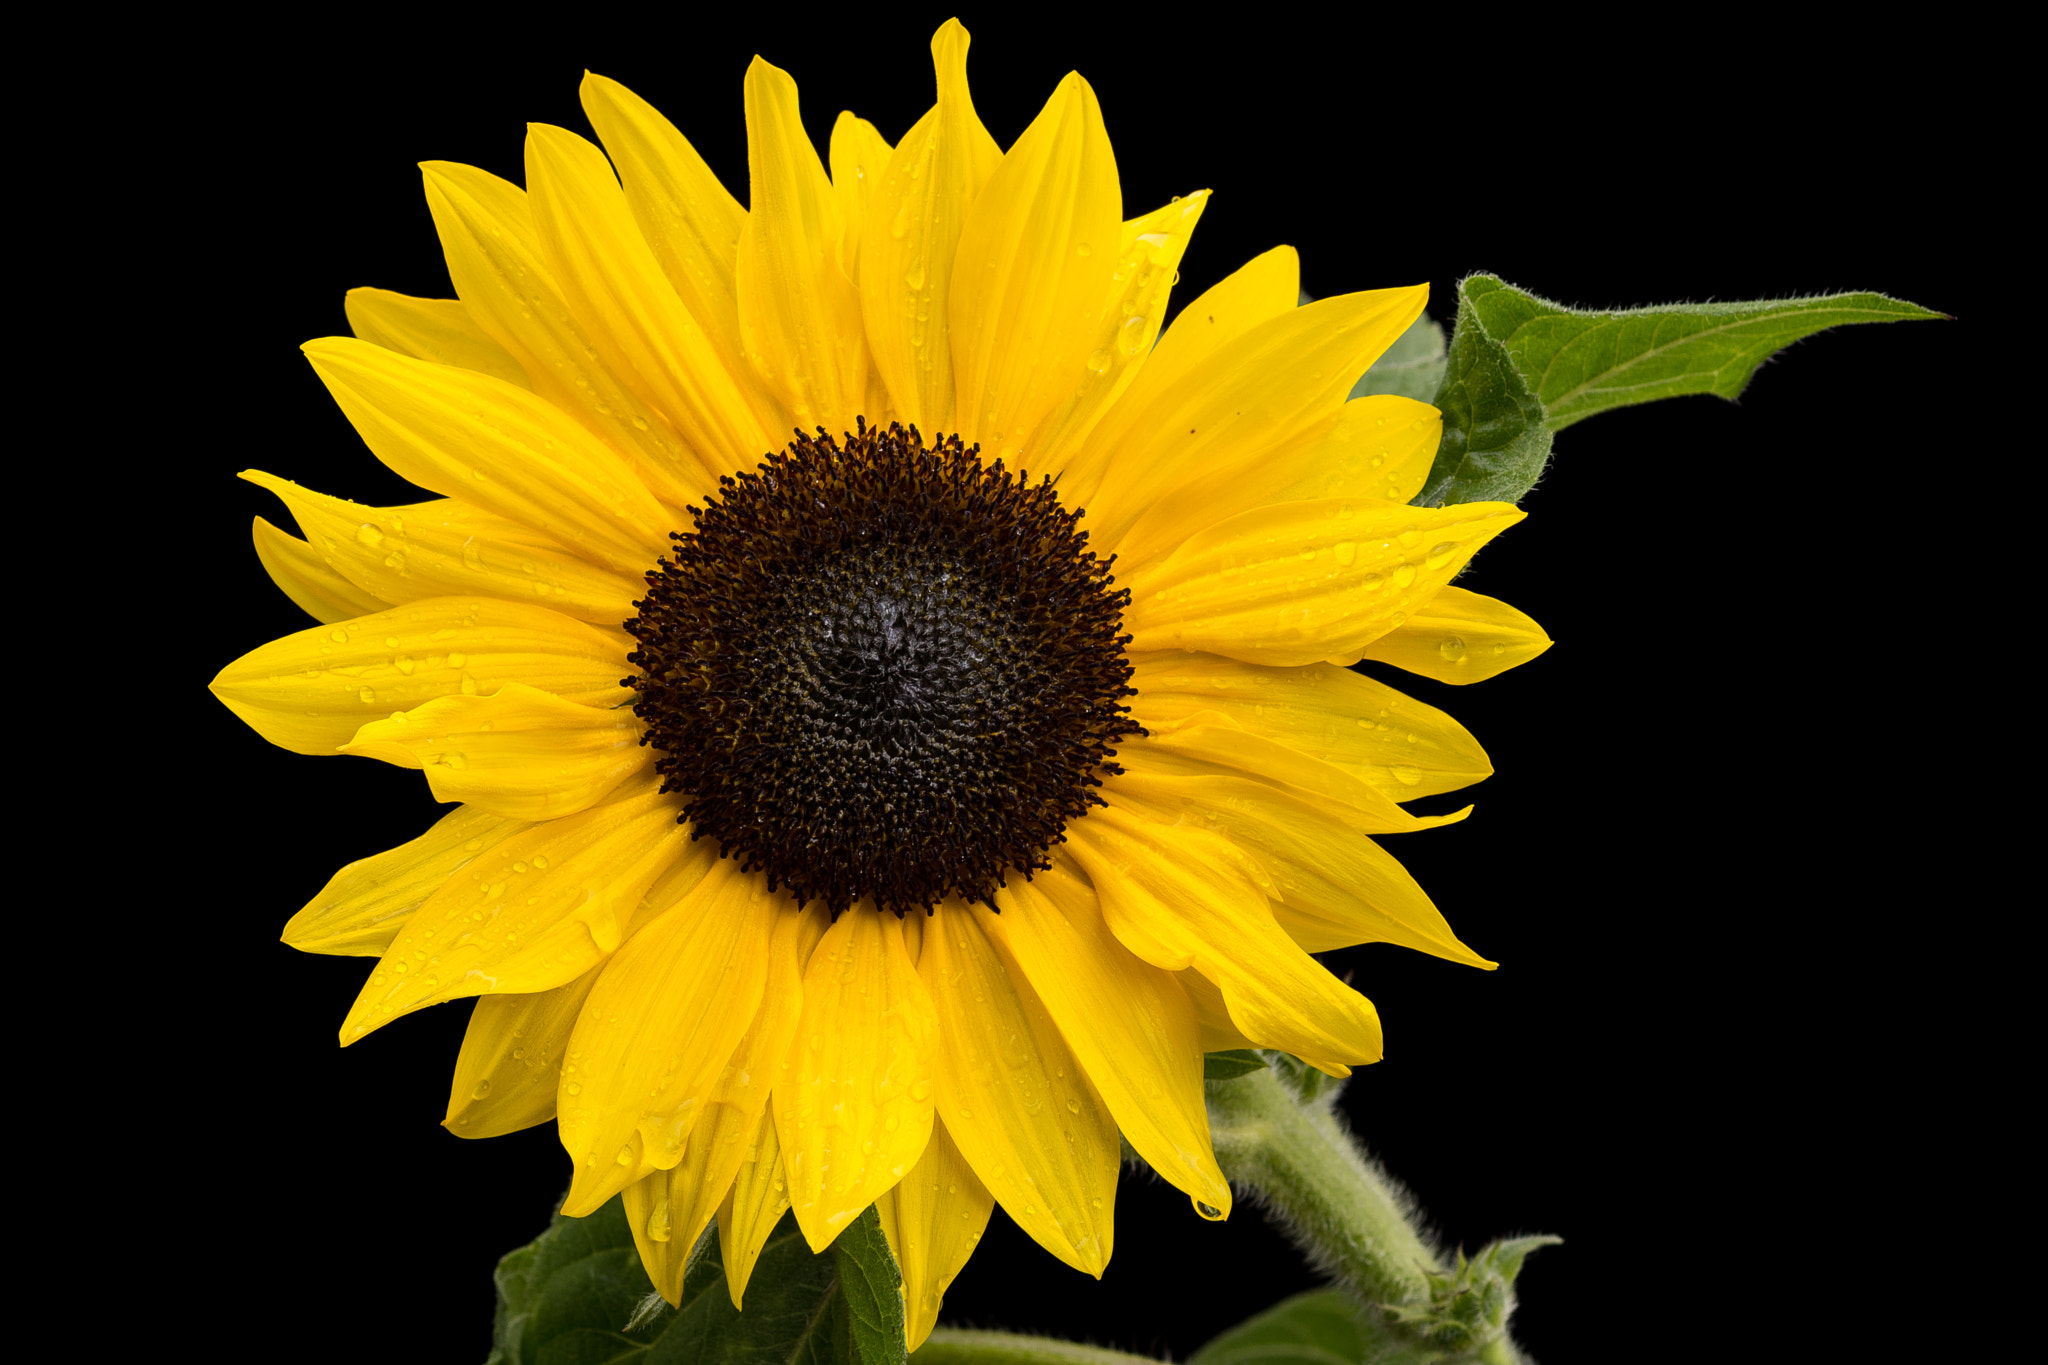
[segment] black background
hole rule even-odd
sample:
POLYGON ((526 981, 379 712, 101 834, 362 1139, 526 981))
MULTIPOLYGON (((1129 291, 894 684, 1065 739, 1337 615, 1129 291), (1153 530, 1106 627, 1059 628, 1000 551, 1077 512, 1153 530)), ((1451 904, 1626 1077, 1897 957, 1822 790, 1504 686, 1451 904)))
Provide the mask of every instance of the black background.
MULTIPOLYGON (((1930 890, 1921 853, 1968 763, 1975 719, 1941 698, 1930 654, 2005 646, 1952 623, 2002 534, 1955 514, 1987 439, 1957 392, 1984 325, 1965 294, 1991 214, 1949 156, 1965 122, 1935 51, 1837 35, 1830 49, 1654 44, 1574 57, 1568 35, 1431 33, 1352 16, 1287 29, 1194 31, 1163 12, 1061 11, 1048 19, 966 13, 977 108, 1006 147, 1070 67, 1100 95, 1131 215, 1203 186, 1215 190, 1175 295, 1184 301, 1273 244, 1297 245, 1313 295, 1426 281, 1447 323, 1458 277, 1479 268, 1567 304, 1602 307, 1876 289, 1962 316, 1959 322, 1852 328, 1804 342, 1765 367, 1737 406, 1703 396, 1606 415, 1566 431, 1528 513, 1460 582, 1532 613, 1559 643, 1537 663, 1469 689, 1385 675, 1468 724, 1496 761, 1468 823, 1390 842, 1494 974, 1380 946, 1330 956, 1381 1009, 1389 1050, 1345 1094, 1352 1121, 1455 1246, 1536 1230, 1567 1239, 1529 1262, 1517 1336, 1544 1361, 1713 1357, 1760 1301, 1833 1292, 1802 1246, 1869 1236, 1867 1171, 1908 1115, 1946 1093, 1916 993, 1956 899, 1930 890)), ((822 22, 763 7, 707 23, 689 11, 565 13, 529 30, 384 17, 262 43, 261 56, 202 61, 221 34, 164 31, 165 64, 133 74, 131 178, 109 195, 115 271, 149 309, 131 360, 162 386, 142 455, 122 454, 179 549, 169 572, 123 570, 173 669, 146 684, 178 713, 148 775, 165 925, 132 992, 170 1185, 158 1217, 199 1209, 203 1235, 158 1251, 147 1281, 293 1359, 479 1360, 487 1352, 494 1258, 540 1231, 568 1173, 551 1128, 470 1144, 438 1128, 467 1004, 417 1014, 342 1052, 333 1036, 369 962, 298 955, 274 942, 278 928, 339 864, 412 838, 438 811, 416 774, 271 749, 198 690, 230 658, 306 623, 257 567, 247 521, 281 512, 233 473, 250 465, 365 503, 416 497, 366 453, 295 348, 345 328, 342 292, 362 283, 444 298, 450 292, 413 163, 464 160, 519 181, 525 120, 586 129, 575 96, 585 66, 621 80, 665 111, 744 200, 743 70, 755 50, 795 75, 815 140, 850 106, 894 140, 931 102, 928 38, 945 11, 822 22)), ((1029 1245, 1001 1215, 948 1299, 946 1322, 1034 1330, 1182 1357, 1219 1329, 1316 1279, 1248 1204, 1225 1226, 1200 1222, 1175 1190, 1126 1172, 1113 1262, 1098 1285, 1029 1245)))

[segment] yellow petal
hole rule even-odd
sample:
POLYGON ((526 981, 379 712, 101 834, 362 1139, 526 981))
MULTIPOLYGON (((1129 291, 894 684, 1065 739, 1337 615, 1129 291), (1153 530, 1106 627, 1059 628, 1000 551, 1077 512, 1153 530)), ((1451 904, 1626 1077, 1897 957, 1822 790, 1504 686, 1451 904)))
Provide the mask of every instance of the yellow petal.
POLYGON ((468 864, 412 914, 372 973, 340 1030, 344 1046, 405 1013, 440 1002, 488 993, 528 993, 555 988, 575 979, 617 948, 642 894, 687 845, 687 829, 675 822, 675 804, 649 781, 628 785, 620 798, 575 815, 538 824, 500 842, 468 864))
POLYGON ((1229 1213, 1232 1195, 1213 1155, 1207 1121, 1199 1029, 1194 1010, 1172 976, 1136 958, 1115 939, 1104 922, 1092 887, 1062 875, 1057 867, 1028 880, 1014 877, 996 898, 1004 913, 984 922, 1013 973, 1029 981, 1134 1150, 1167 1181, 1220 1214, 1229 1213))
POLYGON ((286 925, 281 941, 302 951, 338 955, 381 956, 411 913, 475 857, 529 827, 527 822, 512 820, 467 806, 442 816, 426 833, 396 848, 344 865, 286 925))
POLYGON ((323 495, 260 471, 244 471, 243 478, 275 493, 287 504, 314 553, 358 595, 376 604, 351 616, 427 597, 484 596, 537 603, 584 621, 614 626, 634 616, 633 601, 645 591, 643 578, 602 569, 520 525, 446 499, 427 504, 392 508, 370 507, 323 495))
POLYGON ((536 123, 528 128, 526 166, 534 223, 546 261, 565 301, 611 370, 671 422, 708 471, 720 475, 756 467, 764 453, 786 444, 785 425, 776 406, 684 307, 636 225, 612 169, 599 149, 566 130, 536 123))
POLYGON ((1482 780, 1493 772, 1491 762, 1474 737, 1449 715, 1353 671, 1323 662, 1297 667, 1269 667, 1210 654, 1175 652, 1137 655, 1133 660, 1133 716, 1149 728, 1164 728, 1205 709, 1223 712, 1238 726, 1344 769, 1399 801, 1456 790, 1482 780))
POLYGON ((865 394, 866 354, 861 338, 858 301, 841 263, 842 215, 830 181, 801 123, 796 86, 789 75, 756 56, 748 68, 745 90, 751 194, 749 216, 740 241, 736 273, 742 341, 749 361, 806 433, 821 424, 834 436, 852 429, 865 394))
POLYGON ((928 1141, 934 1112, 933 1069, 937 1021, 929 993, 907 955, 898 920, 859 903, 838 917, 812 954, 804 976, 804 1011, 792 1062, 774 1088, 776 1119, 796 1217, 813 1252, 823 1252, 842 1228, 913 1167, 928 1141))
POLYGON ((1406 506, 1421 491, 1441 440, 1442 414, 1431 405, 1390 395, 1369 395, 1348 401, 1327 434, 1320 435, 1301 478, 1273 501, 1361 495, 1406 506))
POLYGON ((642 1265, 654 1287, 672 1307, 680 1304, 681 1288, 695 1242, 684 1237, 675 1216, 671 1189, 678 1175, 687 1171, 690 1164, 687 1158, 675 1170, 657 1170, 626 1186, 621 1193, 622 1209, 642 1265))
POLYGON ((489 697, 447 696, 361 727, 344 752, 379 758, 403 767, 424 768, 437 801, 464 802, 513 819, 542 820, 575 813, 599 802, 631 774, 652 764, 653 751, 640 743, 645 728, 629 708, 594 708, 567 701, 515 682, 489 697))
POLYGON ((1408 473, 1418 462, 1425 474, 1441 438, 1441 416, 1434 407, 1390 395, 1373 395, 1352 400, 1305 432, 1238 462, 1213 461, 1201 473, 1191 469, 1186 480, 1164 490, 1118 541, 1118 568, 1126 574, 1146 560, 1171 551, 1185 540, 1230 515, 1258 506, 1292 500, 1357 498, 1399 506, 1407 503, 1414 490, 1404 491, 1408 473))
POLYGON ((1096 329, 1117 266, 1121 241, 1121 193, 1112 151, 1094 93, 1077 74, 1069 74, 1004 159, 968 211, 958 246, 948 314, 957 393, 957 424, 965 440, 981 442, 986 458, 1003 457, 1036 472, 1039 429, 1087 377, 1086 359, 1097 344, 1096 329))
POLYGON ((582 105, 621 179, 632 217, 684 307, 727 354, 738 351, 739 336, 734 274, 738 243, 747 215, 683 135, 669 121, 621 83, 587 72, 580 88, 582 105))
POLYGON ((788 914, 786 899, 767 891, 764 880, 723 860, 683 902, 637 931, 607 962, 572 1035, 558 1104, 560 1137, 573 1162, 572 1186, 563 1208, 569 1216, 586 1216, 628 1184, 683 1160, 685 1144, 759 1008, 768 971, 769 947, 776 917, 788 914))
POLYGON ((1087 352, 1080 382, 1044 425, 1040 441, 1039 468, 1054 473, 1061 469, 1069 453, 1079 449, 1086 433, 1118 400, 1136 378, 1160 333, 1170 290, 1194 229, 1211 194, 1203 189, 1123 225, 1121 255, 1094 327, 1095 345, 1087 352))
POLYGON ((464 304, 458 300, 424 299, 376 288, 351 289, 345 297, 345 311, 352 333, 360 340, 414 358, 481 372, 518 387, 532 387, 521 364, 474 322, 464 304))
POLYGON ((884 1233, 900 1270, 905 1301, 907 1347, 914 1352, 931 1333, 946 1290, 966 1263, 983 1234, 994 1202, 940 1119, 934 1125, 931 1140, 918 1164, 893 1188, 875 1201, 884 1233))
POLYGON ((1204 830, 1164 825, 1111 806, 1068 826, 1068 847, 1098 889, 1106 921, 1125 947, 1163 970, 1195 969, 1219 986, 1235 1026, 1260 1046, 1283 1049, 1332 1075, 1348 1075, 1349 1064, 1379 1060, 1382 1046, 1378 1016, 1368 1000, 1335 978, 1280 930, 1244 858, 1228 840, 1204 830))
POLYGON ((1388 794, 1348 771, 1277 742, 1224 723, 1229 718, 1218 712, 1196 712, 1181 723, 1123 743, 1118 755, 1126 774, 1113 780, 1119 788, 1134 783, 1196 784, 1188 789, 1231 791, 1253 798, 1263 790, 1283 789, 1325 808, 1354 829, 1367 833, 1411 832, 1463 820, 1468 811, 1442 816, 1416 816, 1402 809, 1388 794))
POLYGON ((642 573, 664 551, 670 519, 625 461, 552 405, 527 392, 478 373, 414 360, 347 337, 308 342, 302 350, 374 454, 396 473, 414 483, 535 528, 595 562, 629 574, 642 573))
MULTIPOLYGON (((1184 536, 1213 516, 1215 502, 1223 498, 1238 507, 1236 484, 1249 477, 1258 492, 1272 493, 1285 484, 1260 486, 1258 469, 1274 460, 1275 454, 1321 430, 1340 411, 1356 378, 1421 314, 1428 287, 1374 290, 1322 300, 1259 323, 1216 351, 1152 401, 1115 450, 1100 485, 1086 505, 1094 535, 1122 550, 1125 533, 1162 497, 1184 487, 1203 491, 1192 506, 1179 504, 1164 531, 1184 536)), ((1282 461, 1281 474, 1290 481, 1300 476, 1299 463, 1282 461)))
POLYGON ((1174 974, 1174 979, 1195 1011, 1199 1026, 1202 1052, 1211 1052, 1256 1049, 1259 1044, 1244 1036, 1231 1018, 1222 994, 1213 983, 1196 970, 1186 970, 1174 974))
POLYGON ((335 753, 363 724, 447 695, 486 695, 511 682, 522 682, 575 702, 606 707, 629 701, 632 694, 618 682, 626 666, 619 645, 590 626, 542 608, 478 598, 435 598, 300 632, 262 646, 225 667, 209 686, 221 701, 272 743, 306 754, 335 753))
POLYGON ((843 110, 834 123, 829 146, 829 156, 832 188, 839 207, 842 229, 839 257, 843 272, 850 281, 858 281, 859 252, 867 214, 893 150, 872 123, 843 110))
POLYGON ((426 194, 456 290, 473 322, 518 362, 534 391, 630 461, 644 484, 673 507, 688 506, 712 486, 708 473, 666 415, 639 396, 602 358, 584 326, 570 312, 544 256, 525 190, 484 172, 454 163, 429 162, 422 165, 426 194))
POLYGON ((858 280, 865 329, 875 366, 885 382, 898 417, 929 437, 954 429, 955 385, 947 327, 957 248, 969 208, 1003 158, 975 112, 964 71, 970 36, 957 20, 946 21, 930 44, 937 75, 937 104, 906 133, 886 165, 862 231, 862 270, 858 280))
POLYGON ((1071 505, 1086 506, 1099 484, 1109 461, 1164 393, 1172 392, 1190 371, 1258 324, 1296 309, 1299 298, 1299 260, 1294 248, 1282 246, 1258 256, 1183 308, 1158 342, 1118 401, 1106 410, 1086 434, 1079 449, 1066 454, 1062 484, 1063 496, 1072 499, 1071 505))
POLYGON ((774 920, 768 952, 768 972, 759 1009, 711 1091, 711 1101, 690 1132, 681 1163, 626 1190, 628 1213, 657 1288, 672 1302, 678 1302, 689 1250, 725 1201, 743 1164, 750 1158, 768 1103, 771 1086, 787 1057, 801 1014, 801 941, 813 933, 821 935, 830 916, 816 903, 801 913, 784 909, 774 920), (645 1205, 646 1226, 636 1211, 636 1198, 645 1205), (665 1240, 653 1236, 657 1229, 667 1234, 665 1240))
POLYGON ((1446 508, 1374 508, 1341 499, 1274 504, 1232 517, 1187 540, 1173 554, 1140 567, 1126 580, 1134 599, 1123 620, 1137 650, 1190 648, 1256 663, 1298 666, 1320 660, 1343 664, 1355 662, 1368 644, 1395 627, 1453 577, 1477 549, 1525 514, 1505 503, 1475 503, 1446 508))
POLYGON ((564 1053, 578 1017, 601 971, 594 969, 555 989, 527 994, 487 995, 477 1000, 459 1052, 443 1126, 459 1138, 497 1137, 547 1122, 556 1116, 557 1094, 564 1053))
POLYGON ((321 623, 332 623, 379 611, 389 604, 366 593, 327 565, 321 555, 305 542, 256 517, 253 526, 253 539, 260 563, 275 584, 300 608, 321 623))
POLYGON ((1399 626, 1368 645, 1364 655, 1446 683, 1461 684, 1479 681, 1531 660, 1547 650, 1553 642, 1534 620, 1505 602, 1447 585, 1399 626))
MULTIPOLYGON (((530 994, 486 995, 478 998, 461 1048, 445 1126, 461 1137, 493 1136, 554 1119, 564 1053, 576 1019, 602 968, 596 966, 562 987, 530 994)), ((689 894, 716 862, 716 854, 707 841, 691 844, 649 888, 627 924, 626 938, 689 894)))
POLYGON ((941 1022, 936 1049, 939 1112, 971 1166, 1025 1234, 1068 1264, 1099 1278, 1110 1257, 1113 1241, 1113 1211, 1119 1156, 1116 1127, 1086 1073, 1027 980, 1009 970, 982 925, 988 910, 951 901, 939 906, 927 923, 918 970, 941 1022))
POLYGON ((764 1113, 753 1140, 718 1215, 720 1250, 730 1299, 736 1309, 742 1308, 743 1294, 752 1271, 783 1213, 790 1208, 789 1185, 781 1154, 773 1099, 768 1112, 764 1113))
POLYGON ((1111 798, 1119 805, 1151 814, 1159 822, 1216 831, 1259 867, 1274 919, 1305 951, 1319 952, 1366 942, 1391 942, 1453 961, 1488 968, 1495 966, 1460 941, 1424 892, 1400 864, 1330 806, 1296 791, 1287 792, 1235 777, 1164 778, 1134 767, 1115 779, 1111 798))

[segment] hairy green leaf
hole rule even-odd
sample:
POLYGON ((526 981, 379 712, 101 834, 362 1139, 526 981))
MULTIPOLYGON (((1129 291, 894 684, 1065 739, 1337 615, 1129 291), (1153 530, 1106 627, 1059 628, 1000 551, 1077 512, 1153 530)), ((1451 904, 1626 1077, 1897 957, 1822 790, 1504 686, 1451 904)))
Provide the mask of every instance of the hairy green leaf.
POLYGON ((1491 338, 1501 343, 1542 405, 1553 433, 1600 411, 1687 394, 1711 393, 1732 401, 1743 391, 1762 362, 1792 343, 1819 331, 1846 324, 1930 319, 1944 316, 1914 304, 1875 293, 1849 293, 1772 301, 1658 306, 1614 311, 1582 311, 1549 302, 1486 275, 1475 275, 1460 283, 1461 319, 1469 308, 1491 338))
POLYGON ((619 1197, 585 1219, 557 1217, 539 1239, 503 1257, 495 1274, 499 1295, 490 1365, 887 1365, 904 1360, 900 1280, 872 1209, 863 1218, 855 1245, 831 1255, 812 1255, 791 1217, 786 1216, 765 1245, 748 1284, 745 1313, 732 1307, 714 1230, 706 1233, 701 1253, 690 1263, 676 1310, 643 1311, 653 1289, 640 1263, 619 1197), (859 1270, 854 1312, 841 1292, 842 1266, 859 1270), (893 1301, 894 1355, 876 1354, 876 1341, 886 1341, 889 1302, 893 1301), (877 1247, 886 1268, 874 1264, 877 1247))
POLYGON ((842 1230, 832 1248, 847 1309, 853 1355, 859 1365, 902 1365, 906 1358, 905 1302, 899 1268, 884 1236, 877 1210, 871 1204, 859 1218, 842 1230))
POLYGON ((1355 385, 1349 396, 1355 398, 1377 394, 1389 394, 1431 403, 1440 388, 1447 365, 1446 344, 1443 328, 1424 312, 1381 356, 1355 385))
POLYGON ((495 1276, 499 1295, 490 1365, 600 1365, 604 1362, 635 1359, 652 1335, 644 1330, 629 1334, 622 1330, 651 1287, 634 1248, 621 1201, 614 1199, 586 1219, 563 1218, 559 1213, 541 1237, 501 1259, 495 1276))
POLYGON ((1437 1358, 1436 1351, 1392 1340, 1369 1320, 1358 1304, 1339 1289, 1325 1289, 1299 1294, 1223 1332, 1197 1351, 1186 1365, 1357 1365, 1368 1360, 1377 1365, 1417 1365, 1437 1358))
POLYGON ((1607 312, 1575 310, 1539 298, 1488 275, 1473 275, 1460 283, 1458 311, 1442 385, 1433 401, 1444 413, 1444 437, 1417 504, 1431 506, 1487 500, 1519 502, 1541 475, 1555 432, 1603 410, 1689 394, 1710 392, 1732 400, 1745 388, 1761 362, 1793 342, 1819 331, 1848 323, 1926 319, 1944 315, 1872 292, 1729 304, 1673 305, 1607 312))
POLYGON ((846 1309, 834 1255, 812 1255, 791 1215, 786 1215, 765 1245, 747 1286, 744 1313, 732 1306, 715 1246, 709 1249, 685 1285, 682 1303, 640 1365, 843 1365, 852 1360, 846 1309), (716 1274, 702 1273, 707 1264, 716 1274))
POLYGON ((1542 405, 1523 378, 1505 346, 1489 335, 1461 289, 1461 303, 1449 348, 1445 376, 1434 401, 1443 418, 1443 434, 1435 459, 1415 504, 1425 506, 1484 501, 1518 502, 1540 477, 1552 443, 1542 405))

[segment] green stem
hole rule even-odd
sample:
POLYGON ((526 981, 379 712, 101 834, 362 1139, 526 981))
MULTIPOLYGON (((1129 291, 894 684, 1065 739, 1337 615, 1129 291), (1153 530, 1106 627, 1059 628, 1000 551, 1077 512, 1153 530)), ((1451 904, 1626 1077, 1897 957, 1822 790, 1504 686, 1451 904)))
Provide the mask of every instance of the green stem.
POLYGON ((1425 1304, 1431 1296, 1425 1273, 1440 1270, 1441 1260, 1412 1226, 1410 1202, 1360 1151, 1334 1114, 1324 1104, 1305 1104, 1268 1068, 1207 1084, 1212 1140, 1219 1163, 1232 1184, 1248 1187, 1278 1216, 1315 1263, 1328 1271, 1364 1303, 1389 1306, 1425 1304))
POLYGON ((1162 1365, 1158 1360, 1060 1340, 998 1332, 937 1328, 911 1358, 919 1365, 1162 1365))

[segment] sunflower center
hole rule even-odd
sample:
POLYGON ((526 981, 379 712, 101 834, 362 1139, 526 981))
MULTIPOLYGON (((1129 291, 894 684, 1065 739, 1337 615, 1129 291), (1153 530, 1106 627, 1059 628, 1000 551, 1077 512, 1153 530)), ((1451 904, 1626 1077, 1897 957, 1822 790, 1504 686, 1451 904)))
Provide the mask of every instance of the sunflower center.
POLYGON ((1034 487, 950 436, 927 447, 915 427, 870 431, 863 422, 843 446, 823 433, 798 439, 751 474, 725 479, 655 571, 627 629, 639 642, 630 684, 667 790, 685 794, 680 818, 801 902, 821 898, 834 915, 866 896, 881 910, 928 909, 949 894, 987 903, 1009 870, 1043 869, 1066 824, 1094 804, 1117 739, 1139 731, 1121 699, 1134 694, 1119 624, 1130 593, 1118 589, 1046 479, 1034 487))

